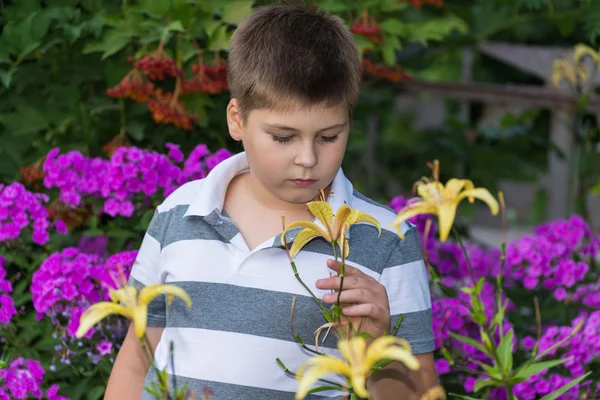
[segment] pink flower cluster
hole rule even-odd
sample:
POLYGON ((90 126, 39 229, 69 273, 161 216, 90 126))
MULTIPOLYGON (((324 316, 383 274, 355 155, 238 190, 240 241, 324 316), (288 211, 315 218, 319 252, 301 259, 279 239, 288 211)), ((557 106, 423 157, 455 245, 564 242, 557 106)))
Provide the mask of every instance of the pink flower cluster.
POLYGON ((31 224, 32 226, 32 238, 33 242, 39 245, 43 245, 47 243, 49 239, 49 235, 48 230, 50 226, 48 219, 48 212, 42 203, 49 201, 49 196, 42 194, 37 194, 29 192, 22 183, 16 182, 6 186, 0 183, 0 243, 17 239, 23 230, 31 224))
POLYGON ((0 324, 8 324, 13 316, 16 314, 16 309, 14 303, 12 299, 9 295, 13 290, 11 283, 6 279, 5 258, 0 254, 0 324))
MULTIPOLYGON (((544 328, 538 351, 543 352, 568 337, 579 323, 583 322, 582 328, 574 337, 558 347, 549 352, 548 359, 565 358, 573 358, 564 364, 563 370, 568 370, 570 376, 566 376, 556 373, 556 369, 550 373, 536 374, 529 380, 516 386, 515 393, 519 399, 530 400, 544 396, 558 389, 586 372, 586 367, 600 360, 600 311, 591 312, 584 312, 572 321, 571 326, 551 326, 544 328)), ((585 392, 590 399, 596 399, 600 394, 600 384, 593 386, 593 381, 589 379, 575 387, 560 397, 561 399, 572 400, 578 399, 581 391, 585 392)), ((535 342, 535 338, 527 336, 521 342, 521 347, 525 350, 531 350, 535 342)))
MULTIPOLYGON (((10 363, 6 368, 0 369, 0 400, 43 398, 43 390, 41 387, 45 371, 38 361, 21 358, 17 358, 10 363)), ((69 400, 68 398, 58 395, 59 385, 53 385, 45 391, 45 398, 49 400, 69 400)))
POLYGON ((583 282, 589 271, 589 259, 597 254, 600 249, 600 238, 595 237, 587 223, 580 216, 574 216, 567 220, 554 221, 536 228, 532 236, 525 237, 516 242, 508 243, 506 258, 507 256, 508 279, 520 281, 525 288, 532 290, 540 287, 551 292, 554 298, 559 301, 565 301, 572 295, 578 283, 583 282))
MULTIPOLYGON (((65 344, 76 342, 79 347, 83 346, 82 342, 76 340, 75 336, 83 312, 92 304, 102 301, 110 301, 109 290, 117 287, 127 280, 138 251, 129 251, 118 253, 104 260, 97 255, 85 253, 76 248, 66 248, 60 252, 54 253, 47 258, 33 275, 31 288, 33 304, 38 314, 38 319, 49 317, 57 329, 56 338, 60 338, 63 344, 56 347, 61 363, 70 364, 70 357, 76 353, 65 344)), ((119 343, 125 334, 128 325, 116 318, 108 323, 90 330, 85 338, 91 338, 97 331, 102 340, 97 346, 91 346, 87 354, 95 364, 104 356, 112 354, 112 343, 119 343)))
MULTIPOLYGON (((547 291, 560 303, 579 302, 593 308, 600 307, 600 282, 597 273, 590 273, 591 260, 600 253, 600 238, 594 236, 588 224, 579 216, 574 216, 569 219, 556 221, 542 225, 535 229, 532 235, 507 244, 506 264, 503 275, 505 287, 547 291)), ((562 357, 574 357, 564 367, 542 372, 515 388, 520 399, 533 399, 551 392, 584 373, 595 362, 600 361, 600 324, 600 311, 589 315, 585 314, 574 320, 571 327, 545 326, 540 345, 542 351, 565 337, 580 320, 586 321, 582 331, 562 346, 558 353, 562 357)), ((460 366, 472 370, 473 374, 460 374, 466 392, 472 392, 476 380, 486 374, 476 373, 478 366, 474 361, 488 361, 483 354, 473 347, 450 338, 449 331, 480 341, 480 335, 476 325, 471 321, 467 308, 457 299, 445 297, 434 287, 432 304, 435 345, 447 349, 460 366)), ((464 244, 472 267, 470 271, 460 246, 453 242, 440 243, 431 234, 427 239, 426 252, 428 259, 440 272, 442 284, 457 290, 472 285, 471 272, 475 278, 486 277, 491 282, 500 271, 501 261, 501 251, 469 243, 464 244)), ((591 380, 586 380, 558 399, 576 399, 578 393, 585 393, 590 396, 599 394, 600 388, 591 387, 591 380)), ((487 317, 490 318, 494 307, 494 286, 486 282, 482 297, 487 317)), ((410 220, 423 234, 427 220, 434 217, 421 215, 410 220)), ((438 359, 436 365, 441 375, 453 372, 446 359, 438 359)), ((408 203, 403 197, 397 197, 389 205, 398 212, 408 203)), ((505 389, 493 389, 488 398, 504 400, 507 396, 505 389)), ((520 341, 522 350, 530 350, 536 342, 531 336, 520 341)), ((509 311, 516 309, 514 303, 509 302, 509 311)), ((464 293, 459 293, 460 298, 467 300, 464 293)), ((505 320, 505 328, 511 325, 505 320)))
POLYGON ((58 188, 60 192, 60 199, 64 204, 75 207, 80 206, 84 196, 104 199, 103 212, 113 217, 118 216, 131 217, 135 209, 134 202, 136 195, 150 196, 160 191, 166 196, 187 181, 202 178, 220 162, 232 155, 227 150, 221 149, 211 155, 206 145, 198 145, 183 164, 183 168, 177 165, 185 160, 177 144, 167 143, 168 156, 152 151, 131 147, 121 147, 114 152, 109 160, 87 157, 75 150, 59 156, 60 149, 56 148, 50 151, 44 163, 44 184, 47 189, 58 188))
POLYGON ((81 253, 77 248, 67 248, 59 252, 55 252, 43 261, 38 271, 33 274, 31 288, 33 304, 39 319, 47 315, 51 317, 56 325, 61 326, 63 317, 69 321, 67 331, 70 336, 74 336, 79 324, 79 317, 83 308, 104 299, 103 289, 98 278, 103 267, 101 260, 97 256, 81 253))

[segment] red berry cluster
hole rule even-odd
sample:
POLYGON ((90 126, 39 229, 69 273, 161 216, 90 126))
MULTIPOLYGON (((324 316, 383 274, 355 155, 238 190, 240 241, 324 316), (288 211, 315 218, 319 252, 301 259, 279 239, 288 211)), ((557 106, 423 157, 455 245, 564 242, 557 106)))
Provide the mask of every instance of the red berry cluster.
POLYGON ((133 63, 134 67, 150 77, 153 80, 164 80, 165 75, 175 77, 182 76, 183 72, 177 67, 175 61, 165 53, 161 46, 153 52, 148 54, 139 60, 135 60, 133 57, 129 57, 129 61, 133 63))
POLYGON ((156 96, 148 103, 148 107, 151 112, 155 123, 172 124, 178 128, 190 131, 193 129, 193 122, 201 119, 198 115, 188 114, 183 104, 178 97, 174 97, 173 93, 169 92, 164 95, 160 89, 156 92, 156 96))
POLYGON ((355 20, 351 28, 352 32, 358 35, 361 35, 369 39, 372 43, 376 44, 380 44, 383 40, 380 34, 380 28, 377 22, 373 17, 369 17, 367 10, 365 10, 360 17, 355 20))
POLYGON ((366 58, 363 58, 361 68, 362 66, 363 75, 365 70, 374 76, 382 78, 395 83, 396 83, 413 79, 409 75, 405 73, 403 69, 399 67, 390 68, 383 65, 373 63, 372 61, 366 58))
POLYGON ((142 74, 139 70, 135 69, 127 74, 117 86, 107 89, 106 93, 111 97, 116 98, 129 98, 139 103, 146 103, 154 96, 155 88, 153 82, 147 82, 142 74))
POLYGON ((218 94, 228 91, 227 68, 227 63, 223 62, 220 62, 213 66, 200 63, 192 65, 192 69, 194 74, 193 78, 182 81, 182 93, 184 94, 196 92, 198 93, 213 94, 218 94))
POLYGON ((419 8, 424 5, 426 4, 430 4, 434 5, 438 7, 442 7, 444 2, 444 0, 402 0, 409 3, 413 6, 417 8, 419 8))

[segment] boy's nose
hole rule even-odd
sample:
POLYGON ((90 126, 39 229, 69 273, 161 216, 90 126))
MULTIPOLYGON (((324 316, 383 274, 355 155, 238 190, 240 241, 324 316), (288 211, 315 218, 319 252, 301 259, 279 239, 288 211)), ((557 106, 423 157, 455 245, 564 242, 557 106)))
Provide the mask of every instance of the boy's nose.
POLYGON ((296 157, 295 163, 302 166, 306 168, 310 168, 314 167, 317 163, 317 157, 313 143, 309 144, 306 144, 302 146, 299 152, 296 157))

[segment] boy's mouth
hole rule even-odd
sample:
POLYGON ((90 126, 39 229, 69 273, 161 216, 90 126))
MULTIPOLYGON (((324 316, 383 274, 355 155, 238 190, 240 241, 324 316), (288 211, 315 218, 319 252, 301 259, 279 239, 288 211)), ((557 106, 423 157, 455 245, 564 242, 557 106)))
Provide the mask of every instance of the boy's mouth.
POLYGON ((313 179, 293 179, 289 181, 294 184, 294 185, 302 187, 307 187, 312 185, 317 181, 313 179))

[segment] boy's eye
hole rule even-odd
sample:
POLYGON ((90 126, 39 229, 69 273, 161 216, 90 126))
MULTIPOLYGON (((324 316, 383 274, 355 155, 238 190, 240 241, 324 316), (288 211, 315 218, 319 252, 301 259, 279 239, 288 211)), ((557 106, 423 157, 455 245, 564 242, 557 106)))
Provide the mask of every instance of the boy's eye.
POLYGON ((282 136, 272 135, 272 139, 276 142, 281 143, 288 143, 292 140, 292 136, 282 136))

